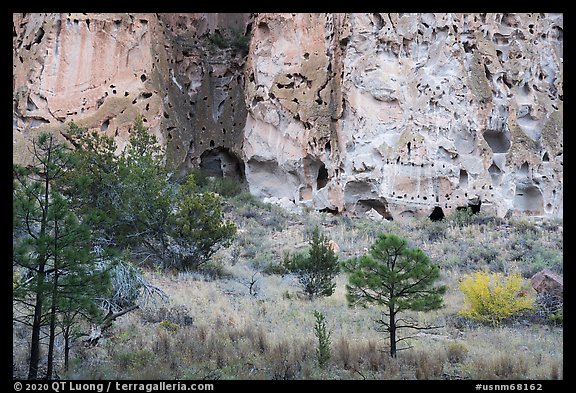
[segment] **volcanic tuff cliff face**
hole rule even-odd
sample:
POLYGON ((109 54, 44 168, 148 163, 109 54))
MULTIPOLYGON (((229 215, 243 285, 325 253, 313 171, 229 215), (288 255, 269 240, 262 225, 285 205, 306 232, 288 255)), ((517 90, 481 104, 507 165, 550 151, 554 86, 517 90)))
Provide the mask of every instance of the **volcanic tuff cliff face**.
POLYGON ((334 211, 371 211, 388 218, 446 213, 461 206, 480 206, 501 216, 513 211, 539 215, 560 216, 563 209, 563 14, 69 14, 14 14, 14 125, 13 132, 15 160, 26 161, 25 148, 33 136, 42 129, 62 130, 68 121, 116 136, 120 149, 127 143, 129 128, 138 112, 166 147, 168 164, 181 174, 198 164, 215 174, 243 178, 256 195, 334 211))

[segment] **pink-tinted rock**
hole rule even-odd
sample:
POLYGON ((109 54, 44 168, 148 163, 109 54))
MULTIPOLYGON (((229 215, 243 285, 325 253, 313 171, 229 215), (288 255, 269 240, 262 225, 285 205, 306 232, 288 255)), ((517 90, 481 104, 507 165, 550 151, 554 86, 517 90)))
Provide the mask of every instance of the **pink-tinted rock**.
POLYGON ((127 143, 132 122, 138 113, 166 148, 168 166, 183 173, 202 163, 215 173, 245 178, 252 193, 259 197, 286 198, 296 205, 341 212, 375 212, 385 218, 429 216, 436 208, 445 214, 470 204, 500 216, 519 214, 561 217, 563 210, 563 15, 534 13, 442 14, 438 13, 398 14, 90 14, 70 14, 14 14, 13 63, 13 148, 15 160, 26 161, 28 141, 41 130, 61 130, 69 120, 115 137, 120 149, 127 143))

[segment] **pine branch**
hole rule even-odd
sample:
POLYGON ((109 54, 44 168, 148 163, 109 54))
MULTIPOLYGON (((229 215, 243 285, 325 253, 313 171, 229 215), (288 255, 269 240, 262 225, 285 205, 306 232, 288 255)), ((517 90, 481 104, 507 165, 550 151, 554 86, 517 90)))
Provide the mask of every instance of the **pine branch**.
POLYGON ((396 328, 399 329, 404 328, 408 328, 416 330, 428 330, 437 329, 445 327, 446 326, 438 326, 428 325, 428 324, 424 326, 410 325, 396 325, 396 328))

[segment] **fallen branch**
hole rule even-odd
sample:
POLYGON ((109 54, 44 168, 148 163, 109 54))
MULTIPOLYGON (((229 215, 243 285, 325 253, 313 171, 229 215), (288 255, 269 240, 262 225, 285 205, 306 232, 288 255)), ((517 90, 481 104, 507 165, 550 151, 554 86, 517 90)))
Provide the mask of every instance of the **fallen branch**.
POLYGON ((84 342, 86 346, 96 346, 106 330, 110 328, 115 320, 120 317, 138 308, 139 308, 138 304, 133 306, 115 313, 110 310, 100 325, 94 325, 92 326, 90 334, 87 334, 88 338, 84 342))

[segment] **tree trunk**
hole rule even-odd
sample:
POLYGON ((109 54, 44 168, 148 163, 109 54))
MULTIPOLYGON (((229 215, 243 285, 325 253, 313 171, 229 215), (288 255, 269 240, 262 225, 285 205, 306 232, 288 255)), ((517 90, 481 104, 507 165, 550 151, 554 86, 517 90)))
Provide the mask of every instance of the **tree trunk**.
POLYGON ((397 341, 396 340, 396 331, 395 314, 394 309, 391 305, 389 308, 389 322, 390 344, 390 353, 391 357, 395 358, 397 350, 396 345, 397 341))
MULTIPOLYGON (((36 293, 32 331, 29 368, 28 379, 37 379, 39 359, 40 355, 40 333, 42 321, 42 316, 43 290, 45 275, 46 254, 43 251, 38 257, 38 267, 36 293)), ((45 167, 44 190, 42 212, 41 228, 38 237, 39 241, 43 241, 46 230, 48 218, 48 214, 50 183, 49 168, 45 167)), ((50 162, 51 158, 51 150, 49 150, 46 162, 50 162)), ((43 244, 40 249, 44 249, 43 244)))
POLYGON ((49 340, 48 351, 47 366, 46 379, 52 379, 53 367, 54 349, 56 330, 56 311, 57 293, 58 275, 56 271, 53 284, 50 315, 50 325, 49 340))
POLYGON ((65 345, 64 352, 64 370, 67 374, 69 367, 69 361, 70 341, 70 326, 66 326, 64 330, 64 347, 65 345))
POLYGON ((37 287, 34 311, 34 317, 32 327, 29 368, 28 379, 32 380, 37 379, 38 368, 40 353, 40 333, 42 314, 42 307, 43 299, 42 288, 44 277, 43 266, 41 266, 37 276, 37 287))

